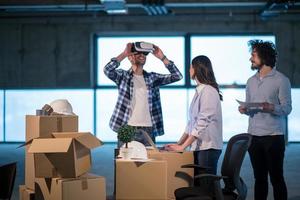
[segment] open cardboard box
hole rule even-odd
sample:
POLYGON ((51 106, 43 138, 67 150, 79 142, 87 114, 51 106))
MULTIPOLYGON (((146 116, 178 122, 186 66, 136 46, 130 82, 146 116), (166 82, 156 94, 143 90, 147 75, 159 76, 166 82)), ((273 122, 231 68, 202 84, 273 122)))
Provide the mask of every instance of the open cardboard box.
MULTIPOLYGON (((26 142, 30 141, 35 138, 52 138, 52 132, 78 132, 78 116, 60 115, 62 116, 44 116, 26 115, 26 142)), ((34 166, 34 158, 32 153, 28 153, 29 146, 27 144, 25 154, 25 184, 27 188, 34 190, 34 173, 35 175, 34 166)), ((46 158, 43 159, 46 160, 46 158)))
POLYGON ((90 133, 86 132, 62 132, 60 133, 54 133, 52 134, 54 138, 45 138, 33 139, 33 140, 28 150, 28 153, 33 153, 34 155, 35 177, 44 178, 56 177, 67 178, 74 178, 79 176, 89 171, 91 164, 91 156, 90 149, 103 145, 101 141, 90 133))

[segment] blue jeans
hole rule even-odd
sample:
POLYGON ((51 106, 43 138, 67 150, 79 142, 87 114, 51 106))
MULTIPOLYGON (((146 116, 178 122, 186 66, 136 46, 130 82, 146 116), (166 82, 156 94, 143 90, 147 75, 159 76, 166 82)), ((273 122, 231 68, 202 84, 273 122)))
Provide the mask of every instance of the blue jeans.
MULTIPOLYGON (((194 163, 201 166, 207 168, 205 171, 197 169, 194 170, 194 176, 196 176, 202 173, 205 173, 212 174, 216 175, 217 169, 218 160, 220 156, 222 151, 221 150, 213 149, 206 149, 208 150, 203 150, 195 151, 194 154, 194 163)), ((200 183, 196 180, 194 184, 195 184, 195 186, 199 185, 200 183)))
MULTIPOLYGON (((217 168, 218 160, 221 154, 221 150, 213 149, 207 149, 209 150, 204 150, 196 151, 195 154, 194 159, 195 157, 195 164, 199 165, 203 167, 207 168, 205 172, 206 173, 212 174, 216 174, 217 170, 217 168)), ((196 173, 195 175, 197 175, 196 173)))

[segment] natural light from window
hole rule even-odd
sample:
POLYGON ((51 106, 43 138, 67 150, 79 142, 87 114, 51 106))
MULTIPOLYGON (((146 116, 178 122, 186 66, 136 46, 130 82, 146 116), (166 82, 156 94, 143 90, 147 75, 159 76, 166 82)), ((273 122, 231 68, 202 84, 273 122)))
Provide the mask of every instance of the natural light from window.
POLYGON ((242 84, 242 85, 246 84, 247 79, 255 73, 250 67, 250 60, 249 62, 250 54, 247 42, 253 39, 258 39, 275 42, 275 36, 270 35, 268 36, 262 36, 254 35, 252 36, 191 36, 191 60, 195 57, 199 55, 206 55, 211 60, 213 68, 216 78, 217 82, 221 85, 242 84))
POLYGON ((79 89, 75 90, 6 90, 6 116, 5 120, 6 128, 6 141, 25 141, 25 115, 35 115, 36 109, 41 109, 45 104, 49 104, 56 99, 67 99, 71 104, 73 108, 73 112, 79 116, 79 131, 88 132, 94 133, 93 128, 94 123, 93 112, 94 107, 93 100, 93 90, 82 90, 79 89))
MULTIPOLYGON (((141 41, 152 43, 160 47, 163 52, 170 60, 174 61, 175 64, 184 76, 184 60, 185 56, 184 47, 184 36, 172 36, 168 37, 99 37, 97 41, 97 46, 98 50, 97 59, 98 67, 97 65, 98 81, 98 86, 111 85, 116 85, 104 75, 103 70, 104 66, 109 62, 111 58, 118 56, 125 48, 127 43, 141 41)), ((164 74, 169 74, 169 72, 161 61, 151 54, 149 54, 145 65, 143 69, 151 73, 151 71, 164 74)), ((121 62, 120 69, 128 70, 131 65, 127 58, 126 58, 121 62)), ((184 79, 179 81, 172 84, 173 85, 184 85, 184 79)))
POLYGON ((300 105, 299 101, 300 97, 300 89, 292 89, 292 111, 290 115, 288 117, 288 140, 292 142, 300 142, 300 128, 299 124, 300 120, 300 105))
POLYGON ((245 90, 243 89, 221 89, 221 91, 223 95, 222 107, 223 123, 223 141, 229 141, 229 139, 233 136, 237 134, 243 133, 247 133, 248 127, 248 117, 247 115, 243 115, 239 113, 238 108, 239 105, 236 100, 240 100, 244 101, 245 99, 245 90))
POLYGON ((3 100, 4 92, 3 90, 0 90, 0 142, 4 140, 4 135, 3 130, 4 132, 3 128, 4 130, 3 123, 4 125, 3 120, 3 109, 4 107, 3 102, 4 104, 3 100))
POLYGON ((97 106, 96 115, 96 129, 97 137, 101 140, 107 142, 113 142, 117 141, 117 134, 110 129, 109 124, 110 116, 111 118, 116 103, 117 101, 118 94, 118 90, 116 89, 98 89, 96 93, 96 102, 97 106))

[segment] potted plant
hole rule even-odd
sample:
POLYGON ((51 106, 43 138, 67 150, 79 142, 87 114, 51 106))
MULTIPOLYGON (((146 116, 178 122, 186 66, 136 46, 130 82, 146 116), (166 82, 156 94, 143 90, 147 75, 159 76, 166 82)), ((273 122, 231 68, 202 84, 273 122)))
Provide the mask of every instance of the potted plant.
POLYGON ((120 151, 120 155, 125 159, 130 159, 130 157, 132 153, 132 149, 130 148, 128 148, 128 143, 132 141, 134 137, 135 133, 135 128, 131 126, 126 124, 126 125, 121 126, 118 131, 118 140, 125 144, 125 148, 121 148, 120 151))

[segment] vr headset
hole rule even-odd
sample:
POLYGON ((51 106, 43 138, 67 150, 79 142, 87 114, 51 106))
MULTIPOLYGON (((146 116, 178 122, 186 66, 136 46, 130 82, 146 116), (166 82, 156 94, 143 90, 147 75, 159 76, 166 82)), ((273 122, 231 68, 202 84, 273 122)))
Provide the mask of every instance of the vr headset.
POLYGON ((131 52, 143 53, 144 55, 148 55, 151 51, 151 54, 154 50, 154 48, 153 44, 145 42, 134 42, 133 44, 132 42, 132 47, 131 52))

